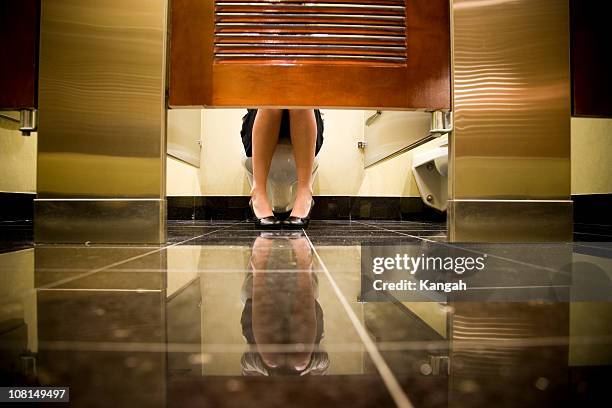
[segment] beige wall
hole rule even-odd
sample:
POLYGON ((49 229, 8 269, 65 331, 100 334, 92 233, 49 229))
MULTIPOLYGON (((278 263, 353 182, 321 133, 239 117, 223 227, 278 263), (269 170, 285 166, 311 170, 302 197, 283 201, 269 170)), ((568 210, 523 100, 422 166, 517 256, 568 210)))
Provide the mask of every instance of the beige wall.
MULTIPOLYGON (((32 193, 36 192, 36 162, 37 134, 35 133, 28 137, 23 137, 19 131, 19 124, 0 117, 0 192, 28 192, 32 193)), ((18 115, 13 112, 6 112, 14 116, 18 115)))
MULTIPOLYGON (((364 110, 323 110, 325 129, 325 142, 319 154, 319 171, 314 183, 314 195, 385 196, 420 196, 411 172, 411 163, 412 153, 403 154, 365 170, 363 152, 357 148, 357 142, 364 140, 364 110)), ((201 168, 197 168, 168 156, 167 164, 167 196, 191 195, 249 195, 249 186, 245 171, 242 165, 244 150, 239 136, 244 109, 207 109, 202 112, 202 137, 201 168)))
POLYGON ((572 194, 593 194, 612 193, 612 171, 610 162, 612 158, 612 119, 571 118, 571 132, 572 194))

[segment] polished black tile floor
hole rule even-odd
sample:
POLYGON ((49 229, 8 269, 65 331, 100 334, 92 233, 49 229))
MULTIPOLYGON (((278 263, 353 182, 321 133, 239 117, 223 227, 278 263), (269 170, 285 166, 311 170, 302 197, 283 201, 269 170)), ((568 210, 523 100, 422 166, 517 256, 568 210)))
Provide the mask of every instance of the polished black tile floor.
POLYGON ((610 226, 576 225, 574 245, 555 247, 466 247, 459 250, 490 254, 492 273, 465 275, 475 296, 457 296, 428 292, 426 298, 404 299, 390 291, 382 301, 364 301, 361 270, 366 254, 391 248, 414 248, 417 254, 448 249, 445 224, 428 222, 314 221, 306 231, 259 232, 248 222, 169 222, 167 245, 32 245, 31 223, 7 223, 0 225, 0 385, 70 386, 71 406, 189 407, 282 406, 426 407, 469 406, 573 406, 597 402, 612 375, 612 287, 612 235, 610 226))

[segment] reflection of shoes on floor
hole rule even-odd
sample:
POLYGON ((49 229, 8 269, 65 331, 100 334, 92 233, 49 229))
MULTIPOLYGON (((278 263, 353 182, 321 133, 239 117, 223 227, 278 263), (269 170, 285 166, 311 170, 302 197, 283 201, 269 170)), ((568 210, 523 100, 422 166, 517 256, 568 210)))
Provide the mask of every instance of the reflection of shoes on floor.
POLYGON ((311 213, 314 206, 314 199, 312 199, 310 209, 308 213, 305 217, 289 216, 286 220, 282 221, 283 228, 292 229, 298 229, 307 228, 309 224, 310 218, 311 213))
POLYGON ((281 223, 274 215, 260 218, 257 217, 254 210, 252 200, 250 200, 249 205, 251 209, 252 215, 252 220, 255 226, 259 228, 266 229, 280 229, 281 223))
POLYGON ((304 232, 300 230, 267 230, 259 232, 259 237, 270 239, 283 239, 292 240, 294 239, 305 238, 304 232))
POLYGON ((268 239, 273 239, 286 238, 286 233, 283 232, 279 230, 272 230, 270 231, 263 231, 259 233, 259 237, 265 238, 268 239))

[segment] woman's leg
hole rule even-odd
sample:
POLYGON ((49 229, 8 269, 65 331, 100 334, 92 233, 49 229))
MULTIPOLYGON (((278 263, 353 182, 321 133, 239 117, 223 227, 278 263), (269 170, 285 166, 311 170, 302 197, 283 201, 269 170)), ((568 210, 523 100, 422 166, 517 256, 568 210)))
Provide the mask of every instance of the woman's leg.
POLYGON ((296 199, 290 216, 305 217, 310 209, 312 198, 312 175, 315 152, 317 132, 317 126, 314 111, 313 109, 292 109, 289 111, 290 119, 290 128, 291 138, 297 171, 298 186, 296 199))
POLYGON ((253 126, 252 137, 253 186, 251 194, 255 216, 261 218, 273 215, 272 208, 268 200, 266 188, 268 175, 272 158, 278 142, 280 125, 282 114, 282 110, 278 109, 258 109, 253 126))

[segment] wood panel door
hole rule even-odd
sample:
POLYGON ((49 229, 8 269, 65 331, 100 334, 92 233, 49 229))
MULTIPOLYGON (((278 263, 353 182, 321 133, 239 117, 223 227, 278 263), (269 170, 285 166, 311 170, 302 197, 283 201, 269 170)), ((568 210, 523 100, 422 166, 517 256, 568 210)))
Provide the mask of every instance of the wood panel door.
POLYGON ((37 108, 38 59, 40 0, 1 0, 0 5, 0 38, 2 38, 2 56, 0 60, 0 110, 11 110, 30 109, 37 108))
POLYGON ((265 106, 300 106, 411 109, 437 109, 450 108, 450 39, 448 0, 266 0, 173 0, 171 21, 169 103, 171 107, 204 106, 224 107, 265 106))

